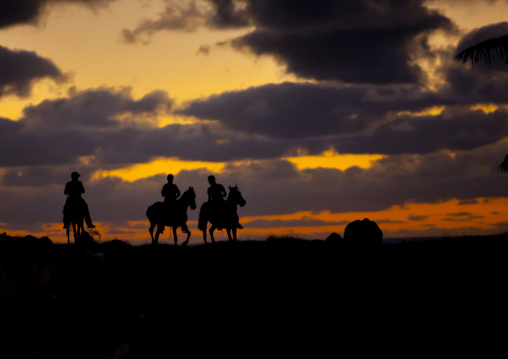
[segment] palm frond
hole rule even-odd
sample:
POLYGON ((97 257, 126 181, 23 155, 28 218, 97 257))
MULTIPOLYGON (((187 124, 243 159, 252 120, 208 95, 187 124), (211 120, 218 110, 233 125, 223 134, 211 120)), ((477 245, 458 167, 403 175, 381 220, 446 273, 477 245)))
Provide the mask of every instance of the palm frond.
POLYGON ((504 159, 500 165, 498 166, 498 170, 499 169, 503 172, 508 172, 508 155, 506 155, 504 159))
POLYGON ((479 62, 481 60, 490 63, 495 59, 502 59, 507 58, 505 63, 508 63, 508 35, 504 35, 504 36, 492 39, 487 40, 467 48, 459 53, 454 58, 458 61, 462 61, 463 63, 470 61, 472 65, 479 62))

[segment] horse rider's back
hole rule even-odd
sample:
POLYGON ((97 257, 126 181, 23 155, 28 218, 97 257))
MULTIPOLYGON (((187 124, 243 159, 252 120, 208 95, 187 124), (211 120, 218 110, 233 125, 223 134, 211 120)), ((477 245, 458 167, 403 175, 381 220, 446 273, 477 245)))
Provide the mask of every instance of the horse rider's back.
POLYGON ((211 185, 208 189, 207 194, 208 192, 209 201, 216 203, 216 202, 220 202, 224 201, 224 197, 226 193, 224 186, 216 183, 211 185))
POLYGON ((164 198, 165 198, 164 201, 165 203, 177 201, 175 200, 180 196, 180 192, 179 189, 176 184, 172 183, 166 183, 163 187, 161 193, 164 198))
POLYGON ((84 187, 81 181, 70 181, 66 183, 66 184, 64 192, 65 195, 69 195, 69 198, 81 198, 81 194, 85 192, 84 187))

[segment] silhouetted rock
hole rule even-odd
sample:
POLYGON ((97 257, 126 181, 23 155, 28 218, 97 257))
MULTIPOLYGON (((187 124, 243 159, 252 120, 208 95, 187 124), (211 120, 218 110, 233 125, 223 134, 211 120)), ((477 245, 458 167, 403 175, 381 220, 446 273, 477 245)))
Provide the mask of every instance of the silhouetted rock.
POLYGON ((106 248, 110 250, 122 250, 126 248, 130 248, 133 246, 129 243, 121 240, 115 239, 107 241, 103 243, 102 244, 102 248, 104 249, 106 248))
POLYGON ((327 242, 335 243, 338 242, 343 241, 343 237, 338 234, 339 233, 333 232, 324 240, 327 242))
POLYGON ((37 238, 37 237, 30 235, 24 237, 16 236, 10 236, 5 233, 0 234, 0 244, 10 245, 14 245, 45 246, 52 245, 53 243, 50 238, 46 237, 37 238))
POLYGON ((379 227, 375 222, 371 221, 367 218, 360 220, 356 220, 348 224, 345 229, 344 234, 344 239, 355 244, 368 245, 378 245, 382 244, 383 237, 383 233, 379 227))

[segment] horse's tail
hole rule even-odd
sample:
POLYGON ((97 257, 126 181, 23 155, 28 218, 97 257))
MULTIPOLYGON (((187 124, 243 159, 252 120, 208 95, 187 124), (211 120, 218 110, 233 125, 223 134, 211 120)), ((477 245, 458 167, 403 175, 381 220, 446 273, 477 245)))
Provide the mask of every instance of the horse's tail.
POLYGON ((155 206, 151 205, 147 208, 146 213, 146 215, 148 218, 149 219, 153 218, 153 207, 155 206))
POLYGON ((206 201, 201 207, 199 213, 198 225, 198 229, 202 231, 206 231, 207 227, 207 226, 209 211, 208 203, 206 201))

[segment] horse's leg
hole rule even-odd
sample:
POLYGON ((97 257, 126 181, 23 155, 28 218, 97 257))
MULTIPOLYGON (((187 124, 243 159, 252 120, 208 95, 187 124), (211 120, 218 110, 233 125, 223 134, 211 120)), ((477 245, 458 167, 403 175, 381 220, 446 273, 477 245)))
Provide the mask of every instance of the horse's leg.
POLYGON ((213 235, 214 230, 217 228, 213 223, 211 227, 209 230, 209 232, 212 243, 216 243, 215 242, 213 235))
POLYGON ((235 241, 236 243, 237 239, 237 228, 235 225, 232 229, 233 237, 233 241, 235 241))
POLYGON ((157 226, 157 230, 155 236, 155 240, 153 244, 157 245, 158 244, 158 240, 160 235, 163 231, 158 228, 160 228, 158 224, 157 226))
POLYGON ((206 243, 207 233, 207 223, 209 222, 206 222, 204 228, 201 228, 201 229, 203 233, 203 237, 205 245, 207 242, 206 243))
POLYGON ((231 230, 231 228, 227 227, 229 228, 226 228, 228 239, 230 241, 232 241, 231 230))
POLYGON ((154 223, 150 222, 149 232, 151 236, 152 242, 153 245, 155 241, 154 237, 153 232, 155 225, 154 223))
POLYGON ((82 235, 84 231, 84 228, 83 219, 80 219, 77 224, 77 233, 78 237, 82 235))
POLYGON ((74 221, 72 224, 74 237, 75 241, 76 244, 77 237, 76 224, 74 221))
POLYGON ((191 234, 190 230, 186 230, 188 231, 184 231, 184 233, 187 233, 187 237, 185 241, 182 244, 182 246, 186 246, 188 244, 191 234))
POLYGON ((70 231, 68 226, 67 225, 66 232, 68 240, 68 244, 70 244, 70 231))
POLYGON ((173 226, 172 229, 173 230, 174 240, 175 246, 177 246, 177 226, 173 226))

